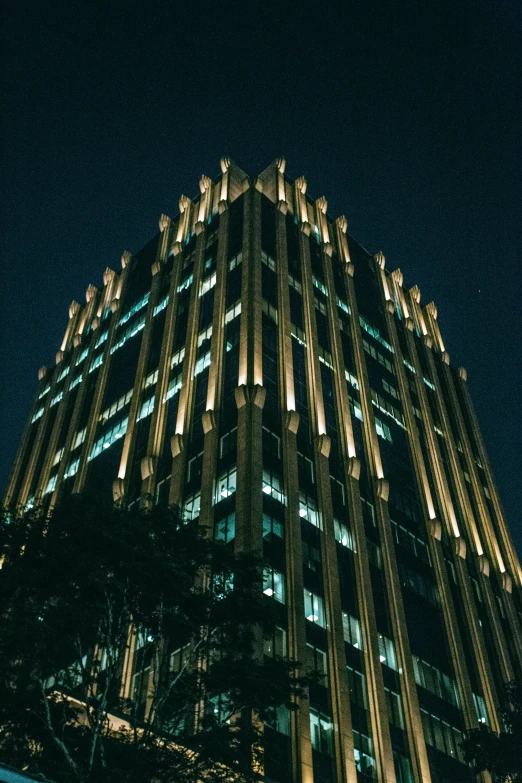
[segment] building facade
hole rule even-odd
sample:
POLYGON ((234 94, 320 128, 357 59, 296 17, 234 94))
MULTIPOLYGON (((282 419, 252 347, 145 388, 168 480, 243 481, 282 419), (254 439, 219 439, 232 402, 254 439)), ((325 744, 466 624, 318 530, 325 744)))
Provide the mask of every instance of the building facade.
POLYGON ((23 507, 39 502, 50 508, 69 493, 92 492, 127 503, 148 502, 179 504, 186 520, 197 520, 210 534, 239 550, 261 553, 264 559, 264 593, 278 605, 280 621, 274 638, 265 640, 265 655, 290 655, 318 674, 298 712, 281 714, 265 730, 265 779, 296 783, 355 783, 361 781, 420 783, 475 780, 458 747, 464 731, 483 722, 499 730, 499 697, 503 684, 522 675, 522 572, 508 532, 466 384, 466 370, 452 367, 438 325, 435 304, 422 305, 418 287, 404 288, 401 270, 387 271, 382 253, 371 256, 348 235, 346 218, 330 218, 325 198, 310 200, 305 179, 289 180, 280 158, 253 180, 227 158, 216 181, 202 176, 198 198, 180 197, 178 217, 160 216, 159 233, 137 254, 122 254, 121 270, 106 269, 100 289, 89 285, 84 305, 74 301, 55 367, 40 369, 38 387, 7 492, 7 500, 23 507))

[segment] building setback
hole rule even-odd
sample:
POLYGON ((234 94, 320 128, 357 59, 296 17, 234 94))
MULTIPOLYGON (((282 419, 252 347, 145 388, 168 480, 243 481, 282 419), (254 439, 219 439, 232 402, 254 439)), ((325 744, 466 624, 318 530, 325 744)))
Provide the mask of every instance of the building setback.
POLYGON ((88 286, 85 304, 71 303, 67 329, 53 369, 41 368, 38 387, 7 492, 7 501, 23 506, 40 503, 49 508, 71 493, 90 492, 130 504, 141 501, 180 505, 186 520, 197 520, 210 534, 236 548, 264 555, 264 593, 278 604, 279 626, 273 639, 264 641, 266 655, 288 655, 315 669, 320 677, 296 713, 280 711, 274 724, 265 728, 265 776, 280 783, 355 783, 359 781, 441 783, 475 780, 458 747, 464 731, 483 722, 499 730, 498 702, 503 684, 522 675, 522 573, 505 521, 466 384, 466 370, 452 367, 439 329, 435 304, 422 305, 418 287, 404 288, 401 270, 387 271, 383 254, 370 255, 349 236, 345 217, 330 218, 325 198, 310 200, 305 179, 289 180, 280 158, 253 180, 228 159, 221 159, 221 175, 213 181, 203 175, 196 200, 181 196, 177 218, 161 215, 158 234, 138 253, 123 252, 120 272, 106 268, 102 287, 88 286))

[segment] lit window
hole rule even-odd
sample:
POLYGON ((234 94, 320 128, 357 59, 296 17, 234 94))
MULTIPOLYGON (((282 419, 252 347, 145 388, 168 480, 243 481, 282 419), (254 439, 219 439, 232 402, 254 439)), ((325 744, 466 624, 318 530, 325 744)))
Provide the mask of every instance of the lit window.
POLYGON ((83 362, 83 361, 86 357, 88 353, 88 348, 85 348, 82 352, 77 360, 76 359, 75 365, 77 366, 83 362))
POLYGON ((208 327, 200 332, 198 336, 197 344, 198 348, 206 341, 210 340, 212 335, 212 325, 209 325, 208 327))
POLYGON ((357 390, 359 389, 359 384, 357 378, 353 375, 347 370, 345 368, 345 377, 347 381, 351 384, 351 386, 357 390))
POLYGON ((379 418, 375 417, 375 426, 377 434, 382 438, 390 442, 394 442, 392 440, 391 432, 388 426, 383 422, 379 418))
POLYGON ((60 374, 57 379, 57 382, 59 382, 65 378, 69 372, 70 368, 70 367, 66 366, 68 367, 64 368, 60 374))
POLYGON ((154 396, 149 397, 142 405, 137 417, 136 421, 139 421, 149 416, 153 412, 154 406, 154 396))
POLYGON ((285 582, 284 575, 277 570, 269 566, 265 566, 263 570, 263 593, 268 596, 281 603, 285 603, 285 582))
POLYGON ((290 735, 290 710, 284 705, 283 705, 271 710, 271 714, 268 715, 265 720, 265 724, 278 732, 288 736, 290 735))
POLYGON ((393 348, 381 335, 378 328, 369 323, 363 316, 359 316, 359 321, 362 328, 382 345, 389 351, 393 353, 393 348))
POLYGON ((312 747, 317 751, 330 755, 333 753, 333 726, 332 719, 328 716, 313 709, 310 709, 310 726, 312 747))
POLYGON ((80 446, 84 442, 86 435, 86 428, 85 428, 78 432, 77 432, 74 438, 71 448, 71 450, 73 450, 80 446))
POLYGON ((156 383, 158 378, 158 369, 156 369, 156 370, 148 375, 145 380, 143 384, 143 388, 145 389, 156 383))
POLYGON ((127 429, 128 423, 128 416, 115 425, 96 441, 89 456, 89 461, 90 461, 99 455, 102 451, 107 449, 117 440, 123 437, 127 429))
POLYGON ((211 354, 209 350, 207 353, 206 353, 196 361, 194 372, 194 377, 201 373, 204 369, 210 365, 211 361, 211 354))
POLYGON ((66 479, 73 476, 77 473, 79 466, 80 459, 78 458, 71 462, 64 476, 66 479))
POLYGON ((147 305, 149 298, 149 292, 144 297, 131 307, 128 312, 123 315, 120 319, 119 324, 120 326, 128 321, 131 317, 145 306, 147 305))
POLYGON ((300 345, 306 348, 306 339, 305 332, 295 325, 291 323, 291 336, 295 338, 300 345))
POLYGON ((297 293, 302 294, 302 285, 300 281, 299 281, 294 277, 290 274, 288 275, 289 283, 290 287, 295 288, 293 289, 297 291, 297 293))
POLYGON ((355 545, 353 539, 352 533, 348 527, 342 523, 338 519, 334 519, 334 532, 336 541, 343 546, 348 548, 355 552, 356 550, 355 545))
POLYGON ((123 395, 100 415, 99 420, 103 422, 107 421, 120 410, 127 405, 130 401, 133 393, 132 387, 128 392, 123 395))
POLYGON ((357 649, 363 649, 361 627, 359 619, 342 611, 342 620, 344 641, 357 649))
POLYGON ((200 287, 200 292, 199 296, 202 297, 210 290, 215 286, 216 282, 216 274, 215 272, 209 276, 201 282, 200 287))
POLYGON ((71 390, 80 383, 81 383, 83 379, 83 375, 80 373, 77 377, 73 379, 70 385, 69 390, 71 390))
POLYGON ((192 494, 186 498, 183 504, 183 518, 185 522, 189 522, 199 517, 200 511, 201 494, 199 491, 193 494, 192 494))
POLYGON ((263 469, 263 478, 262 489, 263 493, 270 495, 279 502, 284 503, 285 499, 282 489, 280 477, 271 470, 263 469))
POLYGON ((312 275, 312 282, 315 287, 319 290, 326 296, 328 296, 328 292, 324 283, 313 274, 312 275))
POLYGON ((328 686, 327 675, 327 655, 325 651, 307 642, 307 668, 309 673, 318 677, 321 685, 328 686))
POLYGON ((63 391, 61 391, 51 400, 50 405, 51 406, 52 406, 59 402, 63 397, 63 391))
POLYGON ((43 391, 38 395, 38 399, 42 399, 50 390, 51 387, 50 386, 46 386, 43 391))
POLYGON ((377 772, 375 760, 373 756, 373 748, 371 738, 363 734, 356 730, 353 731, 354 747, 354 758, 357 771, 363 773, 366 779, 377 779, 377 772))
POLYGON ((232 270, 242 262, 242 253, 240 253, 235 256, 229 261, 229 270, 232 270))
POLYGON ((57 481, 57 474, 56 474, 50 478, 45 489, 43 495, 47 494, 51 492, 55 489, 57 481))
MULTIPOLYGON (((145 315, 140 320, 126 329, 119 338, 117 342, 111 347, 110 353, 112 354, 120 348, 131 338, 144 328, 145 324, 145 315)), ((120 325, 122 322, 120 320, 120 325)))
POLYGON ((378 635, 379 645, 379 652, 380 662, 397 671, 397 665, 394 644, 392 640, 380 634, 378 635))
POLYGON ((93 359, 89 368, 89 373, 93 372, 93 371, 103 363, 103 353, 101 353, 93 359))
POLYGON ((183 359, 185 354, 185 348, 183 347, 177 352, 172 357, 170 367, 172 369, 182 362, 183 359))
POLYGON ((326 621, 324 607, 324 602, 322 597, 304 588, 305 619, 321 627, 326 628, 326 621))
POLYGON ((322 529, 322 521, 321 516, 317 509, 314 499, 303 492, 300 492, 299 497, 299 516, 320 529, 322 529))
POLYGON ((237 300, 237 302, 227 309, 225 316, 225 325, 231 321, 237 317, 241 312, 241 300, 237 300))
POLYGON ((63 455, 64 451, 64 447, 62 447, 62 448, 56 451, 55 455, 53 460, 52 467, 56 466, 60 461, 63 455))
POLYGON ((181 373, 170 381, 166 392, 162 401, 165 402, 175 395, 182 387, 182 375, 181 373))
POLYGON ((222 474, 216 482, 215 499, 215 503, 217 503, 233 494, 236 490, 236 477, 237 479, 236 466, 230 468, 222 474))
POLYGON ((284 538, 283 526, 282 522, 265 513, 263 515, 263 538, 271 538, 272 536, 276 536, 280 538, 284 538))
POLYGON ((233 512, 224 518, 216 522, 215 527, 215 540, 225 542, 223 543, 228 543, 234 539, 235 535, 235 513, 233 512))
POLYGON ((154 317, 160 313, 160 312, 166 308, 169 302, 169 295, 166 295, 155 307, 153 310, 153 317, 154 317))
POLYGON ((339 297, 337 295, 336 301, 339 308, 346 313, 350 315, 351 311, 348 304, 339 297))
POLYGON ((97 348, 100 346, 107 340, 108 336, 108 331, 106 331, 102 333, 98 339, 95 344, 95 348, 97 348))
POLYGON ((44 412, 44 408, 42 406, 33 416, 31 420, 32 423, 36 421, 42 416, 44 412))

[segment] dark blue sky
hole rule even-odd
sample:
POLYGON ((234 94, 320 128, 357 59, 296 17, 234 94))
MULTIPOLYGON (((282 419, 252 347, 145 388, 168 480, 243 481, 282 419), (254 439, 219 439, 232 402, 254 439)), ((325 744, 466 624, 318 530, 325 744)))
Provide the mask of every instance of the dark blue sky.
POLYGON ((452 363, 464 365, 510 524, 522 553, 521 459, 520 226, 522 7, 517 2, 427 0, 418 2, 212 2, 87 2, 50 0, 46 4, 10 0, 2 40, 4 107, 2 119, 3 177, 1 392, 2 444, 0 482, 4 487, 32 397, 38 366, 52 364, 66 325, 69 301, 83 299, 88 283, 99 285, 106 265, 118 268, 122 249, 138 250, 155 232, 160 213, 175 214, 180 193, 197 194, 200 174, 218 175, 220 155, 227 154, 253 175, 283 154, 291 177, 306 175, 312 196, 327 195, 331 215, 346 214, 352 235, 370 251, 384 250, 389 268, 401 267, 406 285, 419 284, 424 304, 433 299, 452 363))

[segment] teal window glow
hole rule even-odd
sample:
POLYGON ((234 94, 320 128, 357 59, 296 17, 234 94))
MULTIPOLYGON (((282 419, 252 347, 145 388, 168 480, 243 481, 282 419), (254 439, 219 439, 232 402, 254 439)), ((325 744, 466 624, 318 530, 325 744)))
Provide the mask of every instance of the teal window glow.
POLYGON ((345 612, 342 612, 342 620, 344 641, 357 649, 363 650, 361 626, 359 619, 345 612))
POLYGON ((75 363, 75 367, 82 363, 87 356, 88 352, 88 348, 85 348, 81 353, 75 363))
POLYGON ((326 628, 326 618, 324 606, 324 601, 322 597, 304 588, 304 597, 305 619, 323 628, 326 628))
POLYGON ((59 382, 65 378, 69 372, 70 368, 69 366, 68 366, 64 368, 60 374, 57 379, 57 382, 59 382))
POLYGON ((149 292, 143 298, 136 303, 120 318, 119 325, 120 326, 127 322, 134 314, 138 312, 147 305, 149 298, 149 292))
POLYGON ((154 406, 154 395, 145 401, 142 405, 137 417, 136 421, 139 421, 149 416, 153 412, 154 406))
POLYGON ((103 353, 100 353, 93 359, 89 368, 89 373, 91 373, 103 363, 103 353))
POLYGON ((51 406, 52 406, 59 402, 63 397, 63 391, 61 391, 51 400, 50 405, 51 406))
POLYGON ((128 416, 116 424, 95 442, 89 456, 89 462, 95 458, 119 439, 123 437, 127 429, 128 423, 128 416))
POLYGON ((116 343, 112 347, 110 353, 112 354, 125 344, 128 340, 137 334, 140 330, 144 328, 145 324, 145 315, 141 319, 134 324, 130 326, 125 330, 116 343))
POLYGON ((265 566, 263 570, 263 593, 268 596, 281 603, 285 603, 285 581, 284 574, 270 566, 265 566))
POLYGON ((31 420, 32 424, 33 423, 39 419, 43 414, 44 413, 44 409, 42 406, 33 416, 31 420))
POLYGON ((154 317, 160 313, 160 312, 166 308, 169 302, 169 295, 166 295, 154 308, 153 313, 153 317, 154 317))

